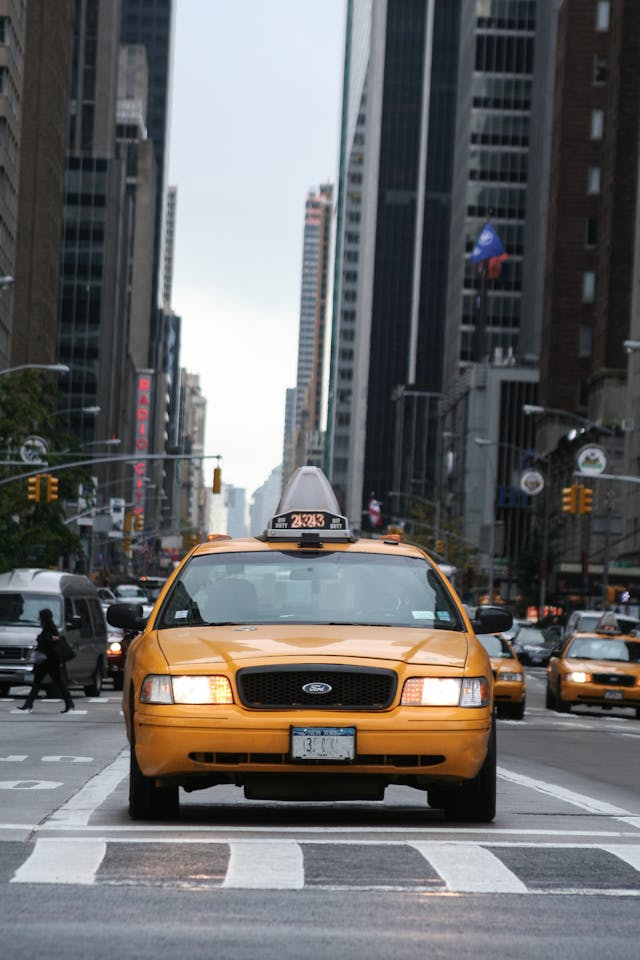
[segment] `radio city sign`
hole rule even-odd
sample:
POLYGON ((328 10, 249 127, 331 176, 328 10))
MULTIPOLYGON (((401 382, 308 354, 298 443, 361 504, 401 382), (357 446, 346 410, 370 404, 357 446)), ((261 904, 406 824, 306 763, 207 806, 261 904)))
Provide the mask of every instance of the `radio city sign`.
MULTIPOLYGON (((152 371, 142 371, 137 374, 137 381, 135 415, 135 433, 134 444, 136 452, 142 455, 148 454, 150 445, 151 417, 153 390, 153 384, 152 371)), ((144 514, 145 502, 145 490, 146 460, 139 460, 134 465, 133 510, 134 514, 144 514)))

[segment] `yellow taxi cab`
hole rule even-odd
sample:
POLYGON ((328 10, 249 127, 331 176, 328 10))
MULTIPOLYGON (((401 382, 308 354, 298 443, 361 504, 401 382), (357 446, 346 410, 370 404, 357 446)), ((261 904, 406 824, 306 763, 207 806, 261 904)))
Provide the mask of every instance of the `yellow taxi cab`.
POLYGON ((506 638, 495 634, 480 634, 478 638, 485 648, 490 657, 494 678, 494 696, 497 716, 520 720, 524 718, 526 705, 526 682, 524 670, 514 649, 506 638))
POLYGON ((484 607, 470 620, 449 582, 421 549, 398 540, 359 539, 353 535, 325 475, 316 467, 301 467, 292 477, 264 535, 252 538, 217 538, 196 546, 175 570, 146 622, 130 605, 112 605, 107 613, 112 624, 141 632, 128 649, 123 688, 123 708, 130 747, 129 812, 132 819, 171 818, 179 814, 179 793, 230 784, 243 788, 246 798, 305 801, 382 800, 388 784, 407 785, 427 793, 429 806, 443 809, 448 818, 487 823, 495 817, 496 751, 491 661, 475 635, 509 628, 512 616, 503 609, 484 607))
POLYGON ((635 708, 636 716, 640 719, 640 638, 624 634, 614 614, 608 612, 603 615, 593 631, 575 633, 556 654, 552 654, 547 670, 546 706, 559 712, 568 712, 573 705, 596 706, 610 708, 614 706, 635 708))

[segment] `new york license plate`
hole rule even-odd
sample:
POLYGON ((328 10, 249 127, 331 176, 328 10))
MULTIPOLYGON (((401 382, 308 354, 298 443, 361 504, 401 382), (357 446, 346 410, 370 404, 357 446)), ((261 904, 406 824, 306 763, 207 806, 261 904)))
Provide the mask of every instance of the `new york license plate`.
POLYGON ((311 727, 304 728, 291 728, 291 759, 312 760, 351 760, 355 758, 355 728, 311 727))
POLYGON ((604 693, 604 698, 611 700, 623 700, 623 692, 620 690, 606 690, 604 693))

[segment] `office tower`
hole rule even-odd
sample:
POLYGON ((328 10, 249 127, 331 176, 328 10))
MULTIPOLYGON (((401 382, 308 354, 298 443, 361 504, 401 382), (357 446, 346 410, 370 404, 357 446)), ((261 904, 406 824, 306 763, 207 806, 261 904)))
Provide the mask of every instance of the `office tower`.
MULTIPOLYGON (((0 0, 0 160, 2 176, 0 195, 0 277, 16 277, 16 241, 18 229, 17 216, 17 199, 19 191, 19 159, 23 89, 26 4, 25 0, 0 0)), ((13 294, 11 288, 4 287, 0 292, 0 366, 7 367, 11 364, 12 308, 13 294)))
MULTIPOLYGON (((496 348, 502 356, 518 354, 522 287, 522 258, 526 245, 528 172, 537 3, 533 0, 506 0, 500 3, 471 0, 461 21, 457 129, 456 133, 454 199, 452 219, 445 356, 445 387, 450 390, 457 379, 461 363, 483 362, 494 357, 496 348), (468 258, 488 218, 497 231, 510 259, 499 280, 489 280, 485 296, 480 295, 483 274, 468 258)), ((538 25, 539 34, 548 33, 548 23, 544 17, 538 25)))
POLYGON ((176 228, 177 198, 177 186, 168 186, 166 194, 164 236, 162 262, 163 266, 162 273, 162 304, 165 309, 171 309, 173 283, 176 228))
POLYGON ((147 115, 148 136, 153 141, 157 172, 155 218, 153 287, 151 301, 153 313, 152 321, 153 331, 149 363, 152 368, 159 367, 159 358, 153 354, 161 337, 158 329, 164 318, 158 311, 159 301, 164 199, 169 137, 169 124, 174 8, 174 0, 122 0, 121 40, 125 44, 144 46, 147 53, 149 76, 147 115))
MULTIPOLYGON (((61 244, 71 39, 72 0, 62 0, 54 5, 43 0, 30 0, 27 6, 24 34, 24 59, 20 155, 20 176, 17 202, 18 218, 15 270, 16 284, 13 290, 13 315, 10 364, 14 366, 29 362, 50 363, 58 360, 58 297, 60 278, 61 244)), ((4 127, 2 166, 6 174, 8 157, 16 155, 15 131, 9 132, 7 117, 0 120, 4 127)), ((5 42, 15 53, 16 45, 7 35, 15 28, 4 19, 5 42)), ((0 312, 10 299, 8 291, 0 294, 0 312)), ((0 263, 0 272, 4 274, 12 272, 5 263, 0 263)))
POLYGON ((309 191, 305 205, 296 385, 295 392, 295 407, 293 420, 288 426, 293 432, 285 438, 285 445, 291 450, 292 461, 283 472, 283 484, 287 482, 293 469, 308 463, 319 466, 318 449, 322 418, 321 409, 325 361, 331 223, 333 196, 333 184, 321 184, 317 192, 309 191))
POLYGON ((122 211, 120 199, 125 172, 116 155, 116 117, 120 36, 120 3, 109 0, 74 0, 72 31, 72 50, 64 208, 62 266, 58 342, 59 359, 72 369, 61 384, 70 413, 64 426, 83 443, 94 442, 99 437, 108 437, 119 431, 124 342, 121 327, 126 305, 125 291, 121 273, 120 220, 122 211), (119 363, 116 369, 105 363, 102 349, 109 346, 119 363), (96 405, 102 407, 98 420, 80 411, 96 405))
POLYGON ((437 445, 437 395, 441 388, 454 135, 461 3, 457 0, 408 0, 402 3, 349 1, 347 15, 337 210, 332 339, 325 466, 353 526, 361 527, 363 505, 372 490, 383 503, 383 512, 389 509, 389 495, 394 483, 394 454, 398 415, 404 426, 402 437, 412 434, 407 422, 418 416, 422 441, 430 454, 402 466, 400 482, 408 486, 417 479, 416 494, 434 488, 437 445), (416 478, 414 468, 424 471, 416 478))

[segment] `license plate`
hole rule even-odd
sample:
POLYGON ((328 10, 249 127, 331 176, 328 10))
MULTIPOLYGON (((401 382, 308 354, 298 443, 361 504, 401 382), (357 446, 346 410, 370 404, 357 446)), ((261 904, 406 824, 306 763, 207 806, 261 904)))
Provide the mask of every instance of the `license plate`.
POLYGON ((623 700, 623 692, 619 690, 608 690, 604 692, 604 698, 611 700, 623 700))
POLYGON ((355 728, 334 728, 309 727, 307 728, 291 728, 291 759, 312 760, 351 760, 355 758, 355 728))

